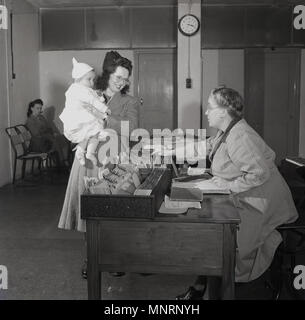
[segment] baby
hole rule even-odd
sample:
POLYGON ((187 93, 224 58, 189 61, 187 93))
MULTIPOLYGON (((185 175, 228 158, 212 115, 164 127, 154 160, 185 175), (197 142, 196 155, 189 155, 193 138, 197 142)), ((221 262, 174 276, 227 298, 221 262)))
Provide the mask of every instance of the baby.
POLYGON ((80 162, 81 165, 85 166, 85 158, 86 158, 92 161, 94 165, 97 165, 96 150, 100 139, 106 138, 107 134, 105 130, 105 120, 110 111, 104 102, 104 98, 99 96, 93 88, 94 84, 95 74, 94 69, 90 66, 84 63, 80 63, 74 58, 72 59, 73 64, 72 77, 74 79, 74 83, 69 87, 65 94, 66 98, 65 108, 59 117, 64 125, 64 135, 72 142, 77 144, 75 155, 80 162))

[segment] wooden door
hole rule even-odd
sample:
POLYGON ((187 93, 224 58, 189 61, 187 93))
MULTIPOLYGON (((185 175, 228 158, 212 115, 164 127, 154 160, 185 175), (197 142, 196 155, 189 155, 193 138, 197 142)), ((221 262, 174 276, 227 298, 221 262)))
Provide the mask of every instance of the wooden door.
POLYGON ((136 63, 135 86, 136 95, 140 98, 141 101, 139 123, 140 127, 145 129, 152 133, 152 129, 163 129, 167 128, 171 130, 177 127, 176 96, 176 56, 174 50, 152 50, 148 51, 137 51, 135 59, 136 63))
POLYGON ((299 124, 299 101, 300 79, 300 49, 252 49, 246 50, 245 63, 245 117, 249 124, 263 137, 266 142, 276 153, 276 162, 279 163, 285 156, 298 156, 299 124))

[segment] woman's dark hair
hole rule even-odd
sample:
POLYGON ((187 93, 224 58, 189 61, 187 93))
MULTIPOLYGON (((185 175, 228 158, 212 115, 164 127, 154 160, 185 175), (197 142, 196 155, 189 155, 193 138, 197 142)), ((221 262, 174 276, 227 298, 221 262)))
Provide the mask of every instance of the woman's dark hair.
MULTIPOLYGON (((104 91, 108 88, 110 75, 114 73, 119 66, 124 68, 128 70, 129 74, 129 76, 131 76, 133 67, 131 61, 128 59, 121 56, 115 51, 111 51, 106 54, 103 65, 103 71, 101 75, 96 78, 96 84, 95 82, 96 89, 104 91)), ((127 84, 121 91, 122 95, 127 93, 129 89, 129 85, 127 84)))
POLYGON ((33 112, 32 109, 36 104, 39 104, 43 106, 43 101, 40 99, 36 99, 32 101, 31 101, 28 106, 27 115, 27 117, 30 117, 33 112))
POLYGON ((233 119, 237 120, 242 118, 243 117, 243 113, 244 105, 243 99, 239 93, 236 90, 222 86, 213 90, 212 90, 211 94, 215 100, 215 101, 219 106, 224 108, 227 109, 228 113, 232 118, 233 119))

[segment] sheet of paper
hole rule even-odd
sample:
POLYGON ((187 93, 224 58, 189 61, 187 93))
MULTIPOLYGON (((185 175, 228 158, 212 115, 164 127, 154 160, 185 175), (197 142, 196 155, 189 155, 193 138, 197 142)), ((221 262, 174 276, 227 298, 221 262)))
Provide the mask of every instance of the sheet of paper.
POLYGON ((204 193, 213 193, 228 194, 231 192, 227 189, 218 187, 216 184, 211 181, 211 179, 201 179, 203 180, 198 180, 187 182, 179 182, 173 181, 172 186, 180 188, 195 188, 199 189, 204 193))
POLYGON ((186 208, 178 208, 170 209, 165 207, 165 203, 163 201, 159 209, 159 213, 168 214, 181 214, 186 213, 188 209, 186 208))
POLYGON ((169 197, 166 195, 165 194, 164 205, 165 203, 165 208, 170 209, 177 209, 192 208, 196 208, 200 209, 201 207, 201 206, 200 202, 194 201, 193 202, 187 201, 171 201, 169 197))
POLYGON ((187 174, 190 175, 197 175, 204 174, 206 172, 206 168, 198 168, 188 167, 187 174))

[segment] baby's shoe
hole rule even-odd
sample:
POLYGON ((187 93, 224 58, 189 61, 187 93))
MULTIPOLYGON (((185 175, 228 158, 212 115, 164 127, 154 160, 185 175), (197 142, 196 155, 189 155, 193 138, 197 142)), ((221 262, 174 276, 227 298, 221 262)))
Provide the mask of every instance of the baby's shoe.
POLYGON ((97 159, 95 153, 88 153, 87 151, 86 156, 86 158, 92 161, 93 165, 96 166, 97 166, 97 159))
POLYGON ((85 152, 81 147, 77 147, 76 150, 75 155, 76 157, 79 161, 82 166, 85 166, 85 152))

